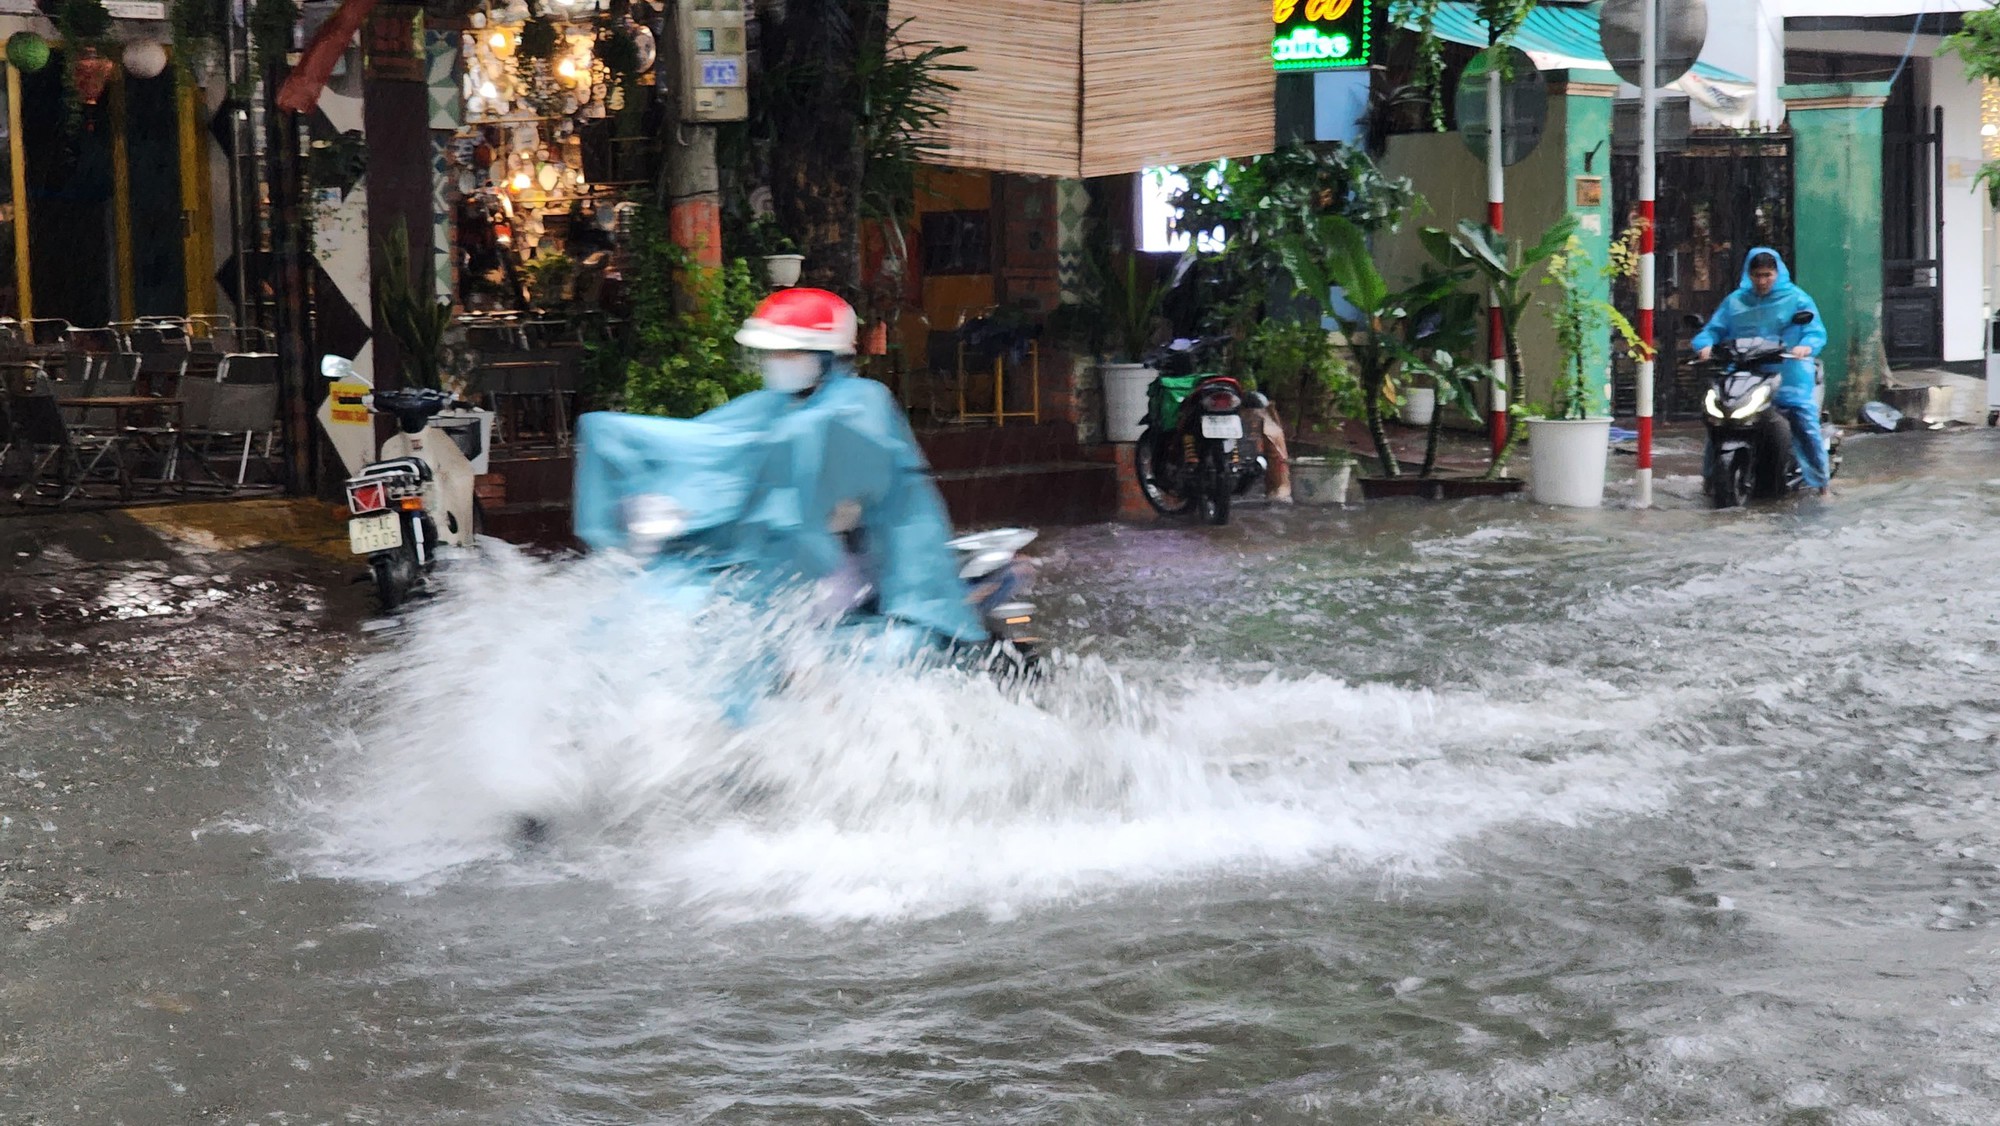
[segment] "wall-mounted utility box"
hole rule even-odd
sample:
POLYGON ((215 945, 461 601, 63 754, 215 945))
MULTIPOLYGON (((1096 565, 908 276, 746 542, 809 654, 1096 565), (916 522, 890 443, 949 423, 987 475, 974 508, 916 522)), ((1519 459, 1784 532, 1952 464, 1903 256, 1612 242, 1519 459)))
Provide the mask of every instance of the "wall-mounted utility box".
POLYGON ((748 114, 748 69, 745 0, 679 0, 675 5, 679 54, 678 80, 684 122, 744 121, 748 114))

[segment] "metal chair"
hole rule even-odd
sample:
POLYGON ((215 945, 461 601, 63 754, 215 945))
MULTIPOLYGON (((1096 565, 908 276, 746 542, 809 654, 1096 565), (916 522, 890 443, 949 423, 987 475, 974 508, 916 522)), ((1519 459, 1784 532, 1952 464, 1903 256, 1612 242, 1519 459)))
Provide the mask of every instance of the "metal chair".
POLYGON ((156 351, 139 353, 136 375, 140 393, 163 397, 177 396, 181 381, 189 366, 190 354, 183 350, 156 351))
POLYGON ((116 434, 94 434, 74 431, 66 424, 57 405, 56 385, 43 372, 35 371, 27 394, 10 394, 8 405, 10 446, 17 445, 27 450, 32 463, 24 482, 11 495, 18 504, 37 503, 62 504, 83 488, 109 457, 121 495, 129 495, 129 478, 117 455, 121 440, 116 434), (43 482, 53 468, 56 492, 51 498, 43 482))
POLYGON ((45 347, 58 346, 65 344, 70 328, 69 322, 59 318, 36 318, 26 321, 23 325, 28 344, 45 347))
MULTIPOLYGON (((89 397, 124 397, 136 394, 140 357, 137 353, 120 352, 111 354, 90 357, 96 367, 94 377, 88 380, 84 394, 89 397)), ((82 408, 72 424, 95 430, 115 429, 119 420, 117 414, 108 408, 82 408)))
POLYGON ((254 326, 219 326, 212 329, 207 340, 214 350, 227 354, 234 353, 259 353, 272 351, 272 336, 267 330, 254 326))
POLYGON ((262 353, 226 355, 214 379, 185 379, 182 386, 183 416, 188 422, 183 433, 206 461, 209 451, 219 441, 227 441, 239 460, 234 487, 241 489, 245 485, 251 452, 258 435, 264 437, 262 459, 268 462, 272 455, 278 427, 279 389, 275 354, 262 353))
POLYGON ((188 338, 184 328, 174 325, 142 323, 134 326, 125 334, 129 350, 143 354, 155 354, 165 352, 184 352, 188 350, 188 338))
POLYGON ((109 327, 91 328, 70 327, 66 335, 67 340, 74 349, 93 354, 107 354, 125 350, 124 342, 118 330, 109 327))
POLYGON ((220 362, 216 379, 223 382, 239 384, 252 384, 275 383, 279 382, 278 355, 268 352, 238 352, 225 354, 220 362))

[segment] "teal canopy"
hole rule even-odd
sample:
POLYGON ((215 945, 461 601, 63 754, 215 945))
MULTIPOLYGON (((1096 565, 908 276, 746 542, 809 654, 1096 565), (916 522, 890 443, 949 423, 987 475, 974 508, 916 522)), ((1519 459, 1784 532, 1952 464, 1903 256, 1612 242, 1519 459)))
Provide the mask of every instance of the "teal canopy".
MULTIPOLYGON (((1594 66, 1607 71, 1611 69, 1599 41, 1599 24, 1596 6, 1581 7, 1537 5, 1531 12, 1513 42, 1523 51, 1547 53, 1591 61, 1594 66)), ((1482 49, 1491 41, 1488 26, 1476 15, 1476 5, 1470 0, 1449 0, 1439 5, 1433 31, 1441 38, 1482 49)), ((1709 80, 1748 85, 1750 80, 1725 69, 1697 61, 1692 73, 1709 80)), ((1406 11, 1399 20, 1403 27, 1414 30, 1416 17, 1406 11)))

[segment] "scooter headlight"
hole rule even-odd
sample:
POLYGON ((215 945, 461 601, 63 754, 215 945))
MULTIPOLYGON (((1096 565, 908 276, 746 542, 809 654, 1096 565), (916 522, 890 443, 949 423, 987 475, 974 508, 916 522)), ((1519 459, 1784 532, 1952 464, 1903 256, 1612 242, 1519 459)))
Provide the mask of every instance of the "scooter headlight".
POLYGON ((624 506, 624 522, 627 535, 635 549, 645 554, 655 550, 665 541, 678 537, 687 529, 687 512, 670 497, 659 494, 636 494, 626 499, 624 506))
POLYGON ((1710 388, 1704 400, 1704 411, 1710 418, 1721 419, 1724 415, 1718 389, 1710 388))
POLYGON ((1772 396, 1771 387, 1767 384, 1755 388, 1743 405, 1730 412, 1731 420, 1741 420, 1749 418, 1761 411, 1770 403, 1772 396))

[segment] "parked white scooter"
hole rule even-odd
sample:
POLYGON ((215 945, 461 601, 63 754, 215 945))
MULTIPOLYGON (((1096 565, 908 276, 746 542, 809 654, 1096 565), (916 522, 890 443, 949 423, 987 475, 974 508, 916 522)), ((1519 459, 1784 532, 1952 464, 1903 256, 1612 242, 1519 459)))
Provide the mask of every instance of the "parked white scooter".
POLYGON ((446 391, 415 388, 377 393, 347 358, 326 356, 321 372, 334 383, 319 418, 347 463, 348 528, 352 553, 366 556, 383 611, 394 612, 435 568, 438 545, 470 546, 476 530, 475 476, 484 460, 486 427, 478 412, 469 412, 470 424, 439 428, 439 414, 466 406, 446 391), (395 418, 398 429, 371 457, 374 413, 395 418))

